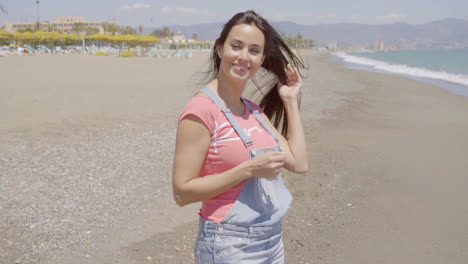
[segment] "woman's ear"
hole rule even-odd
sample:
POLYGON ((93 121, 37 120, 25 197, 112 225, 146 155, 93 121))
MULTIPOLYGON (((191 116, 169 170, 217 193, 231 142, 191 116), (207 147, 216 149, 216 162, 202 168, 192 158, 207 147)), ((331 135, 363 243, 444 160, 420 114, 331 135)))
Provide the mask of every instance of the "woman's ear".
POLYGON ((218 45, 217 48, 217 53, 219 58, 221 59, 222 54, 223 56, 224 46, 222 45, 218 45))

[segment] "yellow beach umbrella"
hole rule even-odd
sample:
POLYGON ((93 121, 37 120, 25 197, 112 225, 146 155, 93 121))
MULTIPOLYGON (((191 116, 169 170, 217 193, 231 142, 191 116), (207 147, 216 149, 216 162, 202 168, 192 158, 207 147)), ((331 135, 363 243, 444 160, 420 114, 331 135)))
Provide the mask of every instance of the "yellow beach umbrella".
POLYGON ((13 35, 13 40, 16 42, 20 41, 22 36, 22 33, 18 32, 14 32, 13 35))
POLYGON ((125 40, 124 36, 120 34, 117 34, 111 37, 111 41, 117 43, 121 43, 125 41, 125 40))
POLYGON ((24 43, 31 43, 35 44, 39 42, 40 40, 40 38, 39 34, 34 34, 30 32, 23 32, 25 33, 20 33, 19 40, 23 42, 24 43))
POLYGON ((93 38, 91 39, 102 41, 107 42, 111 41, 109 39, 111 36, 107 34, 95 34, 91 36, 93 38))
POLYGON ((82 38, 80 35, 74 34, 70 34, 70 36, 71 40, 75 41, 79 41, 83 39, 82 38))
POLYGON ((92 34, 94 35, 86 36, 85 37, 86 39, 91 40, 98 40, 99 39, 99 35, 101 34, 92 34))
POLYGON ((59 34, 57 32, 53 31, 51 32, 49 32, 45 33, 45 41, 49 43, 51 45, 55 46, 58 41, 59 37, 59 34))
MULTIPOLYGON (((47 36, 48 34, 44 31, 40 30, 32 34, 31 39, 31 41, 36 42, 46 42, 47 40, 47 36)), ((26 33, 28 33, 27 31, 26 33)))
POLYGON ((160 42, 160 39, 158 37, 154 36, 144 35, 146 36, 142 36, 144 37, 144 41, 150 43, 155 43, 160 42))
POLYGON ((25 33, 20 33, 19 39, 23 41, 27 41, 31 39, 32 37, 32 33, 30 32, 23 32, 25 33))
POLYGON ((64 43, 66 43, 68 38, 69 38, 68 35, 69 34, 61 33, 57 35, 57 41, 64 43))
POLYGON ((135 43, 138 41, 138 37, 135 35, 126 35, 123 37, 123 41, 129 43, 129 44, 132 43, 134 44, 135 43))
POLYGON ((58 40, 60 35, 57 32, 53 31, 51 33, 50 31, 47 35, 47 38, 53 41, 54 41, 58 40))
POLYGON ((0 39, 6 39, 8 40, 13 38, 13 34, 5 30, 0 30, 0 39))
POLYGON ((102 39, 103 37, 102 41, 104 41, 110 43, 114 42, 114 36, 109 34, 104 34, 106 35, 102 35, 102 39))

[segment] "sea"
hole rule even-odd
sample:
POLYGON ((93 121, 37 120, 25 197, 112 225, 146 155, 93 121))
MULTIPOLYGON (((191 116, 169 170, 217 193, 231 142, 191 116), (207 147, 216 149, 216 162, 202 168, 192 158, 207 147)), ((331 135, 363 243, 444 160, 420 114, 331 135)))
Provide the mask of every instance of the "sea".
POLYGON ((333 60, 342 62, 347 67, 364 70, 394 74, 403 76, 420 81, 436 85, 454 94, 468 97, 468 48, 463 48, 459 49, 431 49, 409 50, 383 50, 379 51, 365 50, 349 52, 337 52, 333 53, 333 60))

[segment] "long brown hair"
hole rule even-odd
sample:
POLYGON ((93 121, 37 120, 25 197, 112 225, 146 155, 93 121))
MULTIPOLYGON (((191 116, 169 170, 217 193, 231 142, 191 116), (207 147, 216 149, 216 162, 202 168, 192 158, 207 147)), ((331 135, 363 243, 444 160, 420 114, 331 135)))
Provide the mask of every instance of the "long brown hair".
MULTIPOLYGON (((211 62, 210 71, 215 77, 218 74, 221 60, 218 55, 217 48, 219 45, 223 45, 233 26, 242 24, 253 25, 257 27, 263 32, 265 40, 264 54, 265 58, 261 66, 267 71, 275 75, 282 84, 287 84, 287 78, 284 68, 289 64, 294 67, 298 68, 305 68, 305 65, 299 57, 295 55, 283 40, 281 36, 265 19, 252 10, 248 11, 237 13, 223 26, 223 29, 218 39, 216 39, 211 56, 211 62)), ((279 95, 276 82, 274 83, 269 83, 270 87, 266 87, 265 92, 255 83, 260 92, 262 92, 263 97, 260 101, 260 106, 276 128, 280 130, 283 135, 287 137, 288 124, 286 112, 282 101, 279 95), (278 127, 282 125, 281 129, 278 127)))

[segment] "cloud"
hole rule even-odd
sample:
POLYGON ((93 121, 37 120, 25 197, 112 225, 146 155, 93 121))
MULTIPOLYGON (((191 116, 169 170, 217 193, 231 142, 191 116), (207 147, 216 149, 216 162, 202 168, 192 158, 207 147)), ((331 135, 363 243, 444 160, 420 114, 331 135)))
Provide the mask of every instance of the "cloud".
POLYGON ((396 14, 392 13, 387 15, 381 16, 377 16, 376 19, 381 20, 389 21, 394 20, 398 20, 403 19, 409 17, 405 14, 396 14))
POLYGON ((201 15, 207 15, 210 13, 206 10, 200 10, 193 8, 179 7, 173 8, 167 7, 163 7, 162 9, 161 7, 161 12, 165 14, 178 15, 188 16, 201 15))
POLYGON ((150 4, 136 3, 135 4, 129 5, 125 5, 120 7, 121 10, 132 10, 143 9, 147 9, 151 8, 151 6, 150 4))

